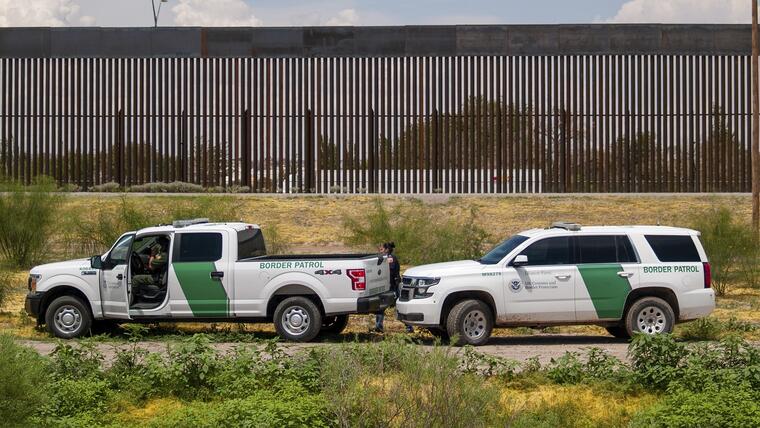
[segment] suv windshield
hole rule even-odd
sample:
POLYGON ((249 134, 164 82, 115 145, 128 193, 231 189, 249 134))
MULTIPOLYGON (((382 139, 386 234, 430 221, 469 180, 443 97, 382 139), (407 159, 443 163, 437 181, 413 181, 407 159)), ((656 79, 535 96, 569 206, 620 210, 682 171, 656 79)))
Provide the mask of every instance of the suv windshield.
POLYGON ((495 264, 502 260, 504 257, 516 248, 522 243, 528 239, 527 237, 520 235, 515 235, 504 241, 490 251, 478 261, 483 264, 495 264))

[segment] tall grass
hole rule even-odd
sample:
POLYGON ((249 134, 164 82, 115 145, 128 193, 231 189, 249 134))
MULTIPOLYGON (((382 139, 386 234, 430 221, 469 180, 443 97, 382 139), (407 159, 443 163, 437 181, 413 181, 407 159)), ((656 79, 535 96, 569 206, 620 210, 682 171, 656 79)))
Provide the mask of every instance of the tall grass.
POLYGON ((712 272, 713 287, 718 295, 725 295, 730 285, 736 283, 752 287, 760 286, 757 266, 760 259, 760 246, 750 225, 737 220, 731 210, 726 207, 721 207, 697 214, 692 222, 692 227, 702 233, 700 238, 711 264, 712 272))
POLYGON ((402 263, 421 264, 463 259, 475 259, 481 256, 489 236, 477 223, 477 212, 473 209, 464 210, 459 217, 450 218, 437 213, 435 209, 425 205, 419 201, 413 201, 388 209, 380 198, 374 202, 374 209, 362 216, 345 215, 343 222, 346 232, 344 242, 349 245, 374 251, 379 243, 393 241, 396 245, 396 252, 402 263))
POLYGON ((40 177, 30 186, 23 186, 19 184, 8 183, 3 186, 4 193, 0 194, 0 256, 5 263, 15 267, 28 267, 44 258, 49 249, 55 221, 65 196, 60 193, 56 193, 55 183, 49 178, 40 177))
POLYGON ((239 220, 236 211, 233 199, 228 197, 207 196, 193 197, 160 197, 145 199, 139 199, 122 195, 116 202, 110 198, 98 200, 98 206, 86 213, 72 211, 69 216, 69 223, 66 227, 67 233, 64 239, 69 245, 69 255, 88 255, 104 251, 112 245, 119 236, 125 232, 162 224, 171 224, 172 221, 180 219, 205 218, 218 222, 239 220))
POLYGON ((49 380, 47 373, 47 361, 33 350, 16 344, 13 337, 0 333, 0 420, 7 426, 27 426, 27 419, 35 413, 41 403, 45 402, 45 390, 49 380))

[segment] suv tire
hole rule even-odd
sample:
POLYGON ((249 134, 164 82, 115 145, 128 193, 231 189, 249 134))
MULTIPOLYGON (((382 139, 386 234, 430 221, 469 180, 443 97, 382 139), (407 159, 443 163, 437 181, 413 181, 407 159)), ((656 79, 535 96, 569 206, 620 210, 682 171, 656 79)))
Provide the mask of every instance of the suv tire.
POLYGON ((307 342, 313 340, 319 333, 322 327, 322 317, 318 307, 311 299, 301 296, 287 298, 279 303, 274 312, 274 323, 276 331, 280 337, 288 341, 299 342, 307 342))
POLYGON ((643 297, 636 301, 631 305, 626 313, 625 320, 625 329, 629 336, 633 336, 635 333, 656 334, 666 334, 672 332, 675 324, 675 315, 673 310, 669 304, 663 299, 656 297, 643 297))
POLYGON ((457 338, 454 344, 459 346, 464 345, 470 345, 477 346, 485 344, 490 337, 493 326, 493 317, 491 309, 483 301, 472 299, 468 299, 457 303, 450 311, 446 320, 446 329, 449 337, 457 338))
POLYGON ((340 315, 327 317, 323 318, 323 325, 320 331, 333 334, 339 334, 343 332, 347 326, 349 321, 349 314, 340 315))
POLYGON ((48 331, 57 337, 64 339, 69 339, 80 337, 89 332, 92 324, 92 317, 89 306, 79 298, 74 296, 66 295, 54 299, 48 306, 45 312, 45 320, 48 331))

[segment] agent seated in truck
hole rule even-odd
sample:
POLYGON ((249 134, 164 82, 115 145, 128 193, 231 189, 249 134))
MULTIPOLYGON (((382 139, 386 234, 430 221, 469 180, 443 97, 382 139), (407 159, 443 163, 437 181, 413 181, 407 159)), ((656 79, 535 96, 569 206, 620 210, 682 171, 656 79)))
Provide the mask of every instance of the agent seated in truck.
POLYGON ((132 305, 158 303, 162 302, 166 294, 166 276, 168 265, 169 238, 165 236, 155 236, 136 241, 133 247, 132 260, 132 288, 133 300, 132 305))

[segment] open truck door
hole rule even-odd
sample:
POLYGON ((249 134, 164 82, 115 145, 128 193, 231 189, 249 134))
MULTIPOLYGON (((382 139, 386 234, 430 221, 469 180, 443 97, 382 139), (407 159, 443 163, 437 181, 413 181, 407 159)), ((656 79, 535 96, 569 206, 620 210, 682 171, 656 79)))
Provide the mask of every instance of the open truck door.
POLYGON ((108 253, 101 258, 100 278, 100 290, 102 310, 105 318, 118 319, 131 319, 129 312, 130 299, 129 278, 129 256, 134 238, 135 234, 126 234, 118 239, 116 243, 108 253))

